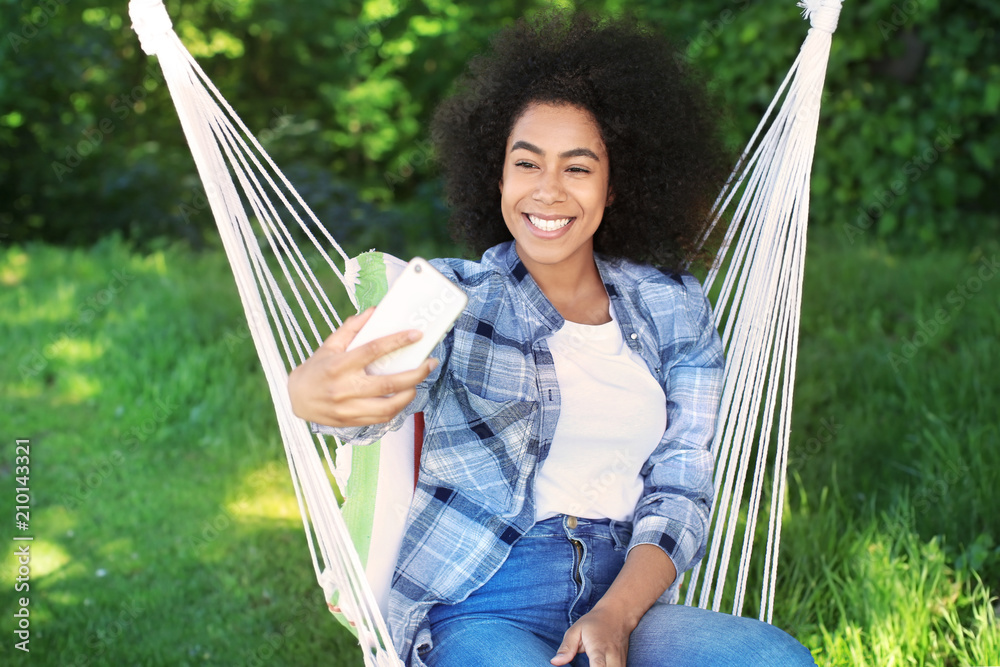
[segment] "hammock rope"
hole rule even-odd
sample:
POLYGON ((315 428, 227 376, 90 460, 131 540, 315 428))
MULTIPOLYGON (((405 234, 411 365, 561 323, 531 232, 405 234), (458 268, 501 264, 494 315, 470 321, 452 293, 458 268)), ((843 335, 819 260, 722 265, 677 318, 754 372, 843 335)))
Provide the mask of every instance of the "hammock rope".
POLYGON ((729 263, 714 310, 727 358, 726 378, 720 409, 720 423, 712 446, 716 461, 714 517, 711 542, 705 558, 691 572, 684 603, 692 605, 701 579, 698 606, 720 610, 744 495, 745 484, 751 456, 756 459, 741 550, 732 614, 742 614, 775 412, 779 411, 759 619, 772 621, 789 437, 809 203, 809 186, 824 80, 841 4, 839 0, 799 3, 812 26, 797 56, 716 203, 716 211, 701 241, 705 241, 742 187, 742 193, 704 288, 710 291, 724 264, 729 263), (732 242, 739 231, 740 235, 733 249, 732 242), (758 432, 757 418, 764 420, 758 432))
MULTIPOLYGON (((799 4, 812 25, 799 53, 716 202, 702 242, 736 203, 716 259, 703 285, 709 294, 720 274, 723 278, 715 302, 715 322, 726 350, 726 370, 719 425, 712 446, 716 466, 710 542, 705 558, 687 575, 684 603, 719 610, 726 595, 733 594, 732 614, 742 614, 761 507, 769 507, 759 618, 771 622, 773 612, 799 324, 811 171, 825 71, 842 0, 809 0, 799 4), (730 572, 734 547, 742 539, 734 583, 730 572), (763 488, 770 475, 770 494, 763 488)), ((335 603, 355 629, 367 667, 394 667, 402 664, 393 647, 385 620, 338 504, 331 477, 342 491, 348 488, 343 465, 351 450, 336 439, 336 464, 324 437, 312 434, 306 423, 292 413, 287 390, 287 375, 325 340, 313 316, 321 318, 324 331, 332 331, 343 323, 328 294, 331 281, 340 282, 355 309, 358 267, 316 217, 176 36, 161 0, 130 0, 130 16, 144 52, 159 59, 222 239, 274 405, 315 574, 329 604, 335 603), (314 247, 327 283, 320 279, 290 230, 297 228, 314 247), (332 248, 346 267, 342 271, 326 249, 332 248)))

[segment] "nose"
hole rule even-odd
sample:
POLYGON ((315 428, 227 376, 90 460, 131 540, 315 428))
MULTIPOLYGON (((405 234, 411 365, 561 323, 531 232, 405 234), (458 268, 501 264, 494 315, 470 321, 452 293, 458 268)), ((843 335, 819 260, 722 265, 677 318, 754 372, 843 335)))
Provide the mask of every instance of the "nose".
POLYGON ((560 202, 565 200, 566 196, 564 189, 557 170, 546 169, 540 174, 537 182, 537 186, 533 194, 534 200, 547 206, 560 202))

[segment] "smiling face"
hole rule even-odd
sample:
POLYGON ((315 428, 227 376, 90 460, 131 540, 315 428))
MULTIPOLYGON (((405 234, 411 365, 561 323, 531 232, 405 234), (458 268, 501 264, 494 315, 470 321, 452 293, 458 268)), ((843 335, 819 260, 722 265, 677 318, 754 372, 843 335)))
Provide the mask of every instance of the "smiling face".
POLYGON ((575 106, 532 103, 515 123, 507 141, 502 179, 500 183, 502 216, 515 241, 518 255, 530 272, 593 266, 593 237, 601 222, 606 204, 610 204, 608 156, 596 122, 590 112, 575 106))

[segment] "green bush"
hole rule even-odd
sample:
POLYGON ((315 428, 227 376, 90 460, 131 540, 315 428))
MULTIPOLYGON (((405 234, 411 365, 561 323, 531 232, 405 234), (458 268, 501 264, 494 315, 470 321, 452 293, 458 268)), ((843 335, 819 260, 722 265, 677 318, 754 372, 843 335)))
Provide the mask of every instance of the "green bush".
MULTIPOLYGON (((486 48, 489 35, 504 24, 547 3, 542 0, 383 2, 280 2, 273 0, 167 2, 178 34, 279 164, 288 167, 334 234, 400 242, 440 234, 443 213, 426 130, 429 116, 470 57, 486 48)), ((838 227, 847 238, 880 236, 909 249, 944 242, 965 243, 999 231, 996 189, 988 186, 1000 145, 996 114, 1000 105, 1000 6, 986 0, 967 2, 935 0, 847 0, 834 41, 818 139, 812 194, 812 222, 838 227)), ((141 53, 123 3, 0 0, 0 16, 7 29, 0 46, 0 234, 10 241, 33 239, 86 244, 115 229, 143 243, 161 235, 198 242, 211 225, 192 163, 156 60, 141 53)), ((807 29, 793 1, 715 0, 688 3, 603 0, 582 4, 603 11, 631 10, 679 39, 678 57, 692 62, 712 78, 731 110, 733 140, 746 141, 795 56, 807 29)))

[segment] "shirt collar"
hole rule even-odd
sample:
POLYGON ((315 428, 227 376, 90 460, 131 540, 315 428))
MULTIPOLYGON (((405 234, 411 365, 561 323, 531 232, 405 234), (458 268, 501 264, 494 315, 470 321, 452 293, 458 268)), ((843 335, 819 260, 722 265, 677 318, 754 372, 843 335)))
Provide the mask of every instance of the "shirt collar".
POLYGON ((563 325, 565 320, 551 304, 521 261, 516 251, 515 241, 511 240, 491 249, 488 253, 493 253, 494 260, 518 289, 530 306, 538 316, 542 323, 550 332, 559 330, 563 325))
MULTIPOLYGON (((543 325, 553 332, 561 329, 565 321, 541 290, 517 254, 514 240, 492 247, 483 258, 497 265, 519 289, 532 308, 538 315, 543 325)), ((635 345, 632 335, 634 326, 622 300, 623 296, 616 284, 615 278, 620 276, 616 270, 617 262, 598 253, 594 253, 595 261, 600 277, 619 316, 618 320, 623 332, 631 346, 635 345)))

